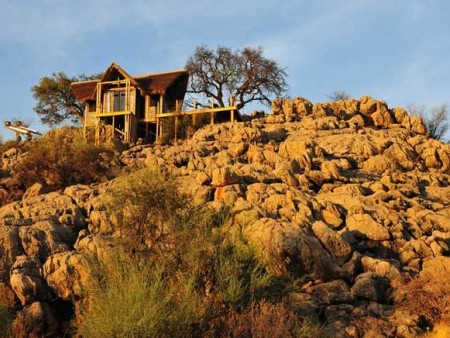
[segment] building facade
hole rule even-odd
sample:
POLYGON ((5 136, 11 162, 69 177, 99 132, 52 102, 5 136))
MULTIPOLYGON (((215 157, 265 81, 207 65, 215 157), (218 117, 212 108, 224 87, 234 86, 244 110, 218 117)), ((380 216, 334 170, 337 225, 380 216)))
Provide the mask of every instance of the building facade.
POLYGON ((139 137, 153 143, 159 135, 160 121, 159 116, 165 113, 181 111, 186 91, 189 76, 187 71, 183 70, 135 76, 131 76, 117 64, 112 63, 98 80, 85 81, 72 83, 71 87, 77 101, 85 103, 84 130, 85 137, 94 138, 96 143, 102 143, 114 138, 127 142, 135 142, 139 137))

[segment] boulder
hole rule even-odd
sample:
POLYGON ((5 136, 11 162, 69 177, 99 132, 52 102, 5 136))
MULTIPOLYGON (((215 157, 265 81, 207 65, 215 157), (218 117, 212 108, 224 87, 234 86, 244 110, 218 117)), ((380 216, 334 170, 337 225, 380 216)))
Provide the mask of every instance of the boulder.
POLYGON ((439 256, 437 257, 433 257, 427 258, 423 260, 422 270, 420 274, 421 278, 428 280, 432 280, 435 276, 450 275, 450 257, 439 256))
POLYGON ((89 277, 90 271, 86 259, 82 254, 74 252, 65 252, 50 256, 42 267, 42 274, 52 291, 64 300, 70 300, 74 298, 78 298, 83 296, 89 281, 89 277))
POLYGON ((10 269, 14 263, 18 255, 23 255, 24 251, 20 240, 18 227, 6 226, 0 224, 0 281, 7 281, 9 278, 10 269))
POLYGON ((275 170, 273 171, 273 175, 279 178, 283 182, 287 184, 289 186, 298 186, 299 182, 295 176, 295 174, 299 172, 299 167, 297 161, 293 160, 289 161, 285 160, 282 160, 278 162, 277 161, 275 170))
POLYGON ((281 221, 269 218, 262 218, 243 229, 243 234, 253 248, 269 270, 276 275, 280 276, 285 275, 288 271, 297 275, 308 274, 312 274, 318 278, 328 279, 333 279, 337 272, 331 256, 321 245, 318 239, 305 233, 301 228, 289 222, 281 221))
POLYGON ((346 221, 347 229, 353 233, 355 237, 363 238, 368 239, 379 241, 390 240, 390 234, 388 230, 384 227, 375 221, 373 219, 370 215, 366 214, 354 214, 347 217, 346 221))
POLYGON ((307 288, 306 291, 307 293, 312 295, 319 299, 323 302, 327 304, 331 304, 350 303, 354 301, 354 295, 350 292, 350 288, 347 283, 343 280, 334 280, 329 282, 313 285, 307 288))
POLYGON ((351 288, 351 291, 357 299, 369 300, 374 301, 378 301, 381 297, 379 293, 377 281, 367 276, 359 275, 354 284, 351 288))
POLYGON ((234 168, 230 167, 226 166, 228 167, 214 169, 212 173, 212 180, 211 184, 216 187, 220 187, 228 185, 231 185, 239 183, 240 179, 234 168))
POLYGON ((42 302, 34 302, 19 312, 13 324, 14 337, 18 338, 41 337, 58 337, 60 333, 60 324, 56 314, 49 304, 42 302))
POLYGON ((341 265, 345 263, 351 257, 352 253, 352 249, 350 245, 335 231, 330 228, 324 223, 319 220, 312 225, 312 229, 315 235, 331 255, 335 257, 337 264, 341 265))
POLYGON ((398 124, 402 124, 403 120, 408 117, 408 113, 404 108, 400 107, 396 107, 391 110, 393 117, 394 115, 395 120, 398 124))
POLYGON ((13 291, 21 302, 23 306, 28 305, 36 301, 44 301, 51 300, 53 296, 42 276, 40 272, 40 262, 36 257, 18 256, 14 264, 11 269, 10 283, 13 291))
POLYGON ((22 201, 31 197, 35 197, 41 195, 45 192, 45 190, 42 184, 38 183, 34 183, 30 188, 28 188, 22 198, 22 201))
POLYGON ((20 239, 24 252, 28 255, 38 257, 43 263, 49 255, 60 252, 68 251, 76 241, 76 233, 68 226, 64 225, 53 219, 46 220, 35 223, 31 226, 23 226, 19 228, 20 239))
POLYGON ((391 279, 400 278, 400 273, 399 269, 400 263, 397 261, 391 260, 391 261, 380 259, 375 258, 367 256, 361 257, 361 262, 364 272, 372 272, 376 276, 381 277, 385 277, 391 279))
POLYGON ((405 116, 402 121, 401 125, 409 131, 421 135, 426 135, 427 133, 427 129, 421 117, 417 116, 405 116))

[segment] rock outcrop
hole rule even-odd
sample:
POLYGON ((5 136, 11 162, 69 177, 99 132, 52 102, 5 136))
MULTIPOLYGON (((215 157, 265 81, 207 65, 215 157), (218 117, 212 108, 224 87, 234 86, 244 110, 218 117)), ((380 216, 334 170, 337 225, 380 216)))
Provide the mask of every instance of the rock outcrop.
MULTIPOLYGON (((266 267, 276 275, 308 276, 314 281, 296 298, 311 300, 319 313, 334 324, 339 335, 350 337, 355 330, 353 321, 373 313, 394 318, 395 306, 391 281, 403 274, 430 274, 450 271, 448 259, 450 240, 450 146, 428 138, 423 122, 400 108, 390 109, 385 102, 365 97, 356 99, 314 104, 303 98, 273 100, 273 114, 244 123, 212 125, 202 128, 189 140, 172 145, 137 146, 122 153, 120 160, 128 167, 156 166, 179 178, 183 191, 190 193, 195 202, 217 208, 230 204, 233 230, 239 232, 253 247, 266 267)), ((65 302, 81 299, 83 286, 89 277, 88 268, 83 260, 83 252, 104 255, 114 234, 114 221, 102 202, 105 187, 80 185, 67 188, 64 192, 43 193, 38 186, 29 191, 20 202, 11 203, 0 209, 0 293, 13 293, 24 308, 22 316, 53 318, 52 303, 55 298, 65 302)), ((392 335, 405 337, 415 333, 419 323, 389 322, 392 335), (395 331, 396 324, 401 325, 403 332, 395 331)), ((2 155, 8 165, 15 153, 11 151, 2 155)))

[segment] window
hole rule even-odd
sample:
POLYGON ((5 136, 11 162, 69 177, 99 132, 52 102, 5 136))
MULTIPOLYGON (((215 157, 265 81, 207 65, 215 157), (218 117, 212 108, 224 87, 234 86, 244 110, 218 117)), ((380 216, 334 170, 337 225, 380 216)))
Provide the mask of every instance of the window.
POLYGON ((114 95, 113 104, 113 111, 124 111, 125 109, 125 91, 115 91, 113 95, 114 95))

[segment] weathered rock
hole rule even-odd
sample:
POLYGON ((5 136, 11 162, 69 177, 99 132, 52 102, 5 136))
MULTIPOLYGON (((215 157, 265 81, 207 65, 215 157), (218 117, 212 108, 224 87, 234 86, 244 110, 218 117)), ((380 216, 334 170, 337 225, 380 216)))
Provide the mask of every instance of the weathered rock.
POLYGON ((342 214, 342 210, 335 204, 328 202, 325 203, 325 207, 326 208, 321 211, 321 215, 325 223, 335 229, 340 227, 343 223, 342 214))
POLYGON ((332 255, 336 258, 336 262, 341 265, 347 261, 350 257, 352 253, 352 249, 350 245, 346 242, 342 238, 339 234, 327 226, 325 223, 318 221, 313 224, 312 229, 315 235, 326 249, 332 255))
POLYGON ((277 162, 276 167, 276 169, 272 172, 275 176, 280 178, 283 182, 290 186, 298 186, 299 183, 297 179, 294 174, 298 172, 299 171, 299 167, 297 162, 295 161, 288 161, 284 160, 286 161, 281 161, 277 162))
POLYGON ((70 300, 75 297, 75 298, 82 297, 84 292, 88 284, 90 272, 86 261, 83 255, 75 252, 66 252, 64 253, 56 254, 49 257, 42 268, 42 274, 49 286, 54 292, 56 294, 64 300, 70 300))
POLYGON ((282 142, 286 138, 288 133, 287 132, 285 128, 281 126, 272 126, 268 125, 263 131, 263 138, 266 143, 271 142, 269 141, 282 142))
POLYGON ((388 230, 384 227, 375 221, 373 219, 370 215, 366 214, 355 214, 350 216, 346 220, 347 228, 357 237, 370 239, 378 241, 381 241, 390 239, 390 234, 388 230))
MULTIPOLYGON (((354 319, 374 315, 386 328, 387 337, 404 332, 413 335, 419 331, 418 317, 407 324, 399 322, 397 330, 388 318, 393 307, 388 282, 406 271, 433 280, 433 276, 448 273, 447 260, 450 250, 450 146, 428 138, 423 121, 418 117, 411 116, 402 108, 389 109, 385 102, 363 96, 360 100, 351 99, 314 104, 303 98, 273 100, 273 114, 242 123, 228 123, 205 126, 197 131, 191 140, 176 142, 172 145, 134 146, 121 154, 119 160, 130 170, 150 165, 178 178, 180 193, 191 195, 191 203, 219 210, 228 204, 230 215, 227 231, 231 234, 243 237, 255 251, 266 268, 277 276, 293 278, 306 276, 312 280, 306 289, 310 294, 295 292, 295 311, 317 312, 320 318, 328 318, 336 336, 358 335, 354 319), (299 306, 302 299, 314 303, 307 308, 299 306)), ((105 194, 114 182, 96 185, 76 185, 59 192, 44 193, 38 185, 29 190, 20 201, 0 207, 0 298, 15 306, 20 302, 27 308, 32 302, 40 301, 39 310, 49 306, 56 309, 55 300, 69 304, 76 299, 76 314, 85 300, 83 291, 89 280, 89 269, 84 260, 84 254, 105 259, 117 250, 116 231, 119 220, 110 212, 105 194)), ((18 180, 8 179, 1 182, 0 203, 19 195, 9 194, 21 184, 18 180)), ((8 175, 22 155, 14 150, 2 157, 3 174, 8 175)))
POLYGON ((381 298, 379 292, 378 288, 377 281, 371 278, 360 275, 356 280, 354 285, 352 286, 351 290, 355 297, 359 299, 365 299, 374 301, 378 301, 381 298))
POLYGON ((394 117, 396 122, 400 124, 402 123, 404 119, 408 116, 408 113, 404 108, 400 107, 396 107, 392 109, 392 113, 394 117))
POLYGON ((214 200, 218 201, 222 201, 227 205, 233 205, 240 197, 244 196, 244 192, 239 184, 234 185, 220 186, 216 188, 215 192, 214 193, 214 200))
POLYGON ((401 125, 410 131, 421 135, 425 135, 427 134, 427 130, 425 126, 421 117, 415 116, 407 116, 403 118, 401 125))
POLYGON ((216 187, 219 187, 239 183, 240 178, 239 177, 233 168, 229 167, 226 167, 222 168, 214 169, 212 173, 212 182, 211 184, 216 187))
POLYGON ((18 338, 39 337, 57 337, 60 333, 60 328, 59 321, 54 310, 52 309, 50 305, 44 302, 34 302, 19 313, 13 324, 13 328, 14 336, 18 338))
POLYGON ((390 279, 400 278, 399 262, 395 261, 390 261, 373 258, 368 256, 361 257, 362 266, 365 272, 371 272, 380 277, 386 277, 390 279))
POLYGON ((281 275, 287 271, 290 271, 297 274, 310 273, 320 278, 332 279, 336 272, 330 254, 321 246, 319 241, 314 237, 308 235, 297 226, 291 223, 279 221, 268 218, 261 218, 245 228, 243 234, 261 258, 271 270, 274 274, 281 275))
POLYGON ((38 259, 34 257, 35 258, 24 256, 18 256, 11 270, 10 283, 11 287, 23 305, 28 305, 36 301, 46 301, 53 298, 52 294, 46 283, 42 277, 40 271, 40 263, 38 259))
POLYGON ((307 288, 306 291, 319 299, 323 302, 329 304, 351 303, 354 299, 354 295, 350 292, 350 288, 346 282, 342 280, 336 280, 328 282, 319 284, 307 288))
POLYGON ((25 253, 29 256, 33 256, 37 257, 44 262, 49 255, 60 252, 68 251, 75 242, 76 236, 75 232, 68 226, 61 224, 54 220, 48 219, 50 220, 41 221, 36 223, 31 226, 26 226, 20 227, 19 232, 22 246, 25 253))
POLYGON ((295 159, 301 168, 312 169, 312 160, 315 156, 315 150, 316 144, 312 141, 297 140, 293 140, 287 139, 286 141, 280 144, 279 153, 282 157, 290 158, 295 159))
POLYGON ((41 183, 36 183, 26 190, 26 191, 22 198, 22 201, 31 197, 35 197, 43 194, 45 190, 41 183))
POLYGON ((439 256, 439 257, 428 258, 423 261, 422 270, 420 274, 422 278, 432 280, 434 276, 439 276, 446 275, 450 274, 450 257, 439 256))

